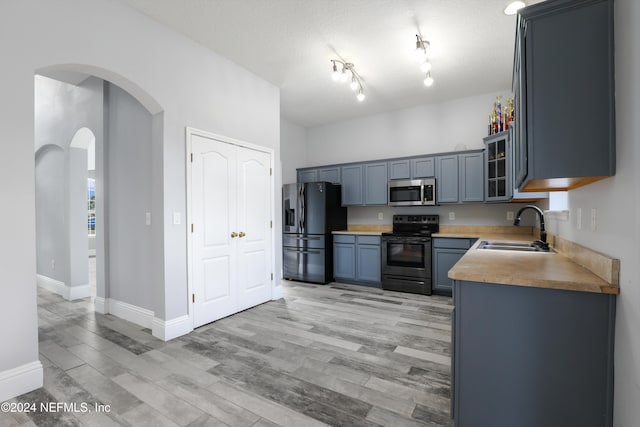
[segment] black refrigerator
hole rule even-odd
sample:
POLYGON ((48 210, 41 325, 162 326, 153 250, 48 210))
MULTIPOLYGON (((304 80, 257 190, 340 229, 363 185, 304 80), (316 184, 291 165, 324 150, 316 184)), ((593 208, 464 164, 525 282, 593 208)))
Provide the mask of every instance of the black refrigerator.
POLYGON ((333 241, 332 230, 347 230, 347 208, 341 206, 341 186, 326 182, 313 182, 309 183, 287 184, 283 185, 283 278, 292 280, 323 284, 333 281, 333 241))

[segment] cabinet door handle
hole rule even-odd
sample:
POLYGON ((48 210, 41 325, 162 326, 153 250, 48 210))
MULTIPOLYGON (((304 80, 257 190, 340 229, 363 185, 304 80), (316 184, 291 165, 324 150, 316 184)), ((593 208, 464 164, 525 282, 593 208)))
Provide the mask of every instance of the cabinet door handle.
POLYGON ((238 235, 236 232, 232 232, 230 236, 231 238, 235 238, 239 236, 238 235))
POLYGON ((243 232, 240 232, 239 235, 240 238, 244 237, 247 235, 243 232))

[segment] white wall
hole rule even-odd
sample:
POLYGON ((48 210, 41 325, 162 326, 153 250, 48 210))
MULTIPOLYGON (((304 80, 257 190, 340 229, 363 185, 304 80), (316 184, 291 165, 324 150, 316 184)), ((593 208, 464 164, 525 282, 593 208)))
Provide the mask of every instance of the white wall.
MULTIPOLYGON (((108 285, 110 298, 153 311, 152 265, 152 230, 150 225, 146 225, 146 213, 152 211, 151 182, 152 116, 138 101, 115 85, 108 84, 105 96, 108 105, 107 136, 106 144, 108 153, 107 164, 108 171, 107 188, 109 202, 107 206, 109 243, 108 248, 108 272, 109 280, 108 285)), ((157 219, 152 216, 152 222, 157 219)))
MULTIPOLYGON (((515 213, 526 204, 519 203, 495 204, 454 204, 429 207, 394 207, 384 206, 348 207, 348 224, 366 224, 387 225, 392 224, 392 218, 394 214, 437 214, 441 225, 474 225, 497 226, 513 226, 513 220, 506 220, 508 211, 515 213), (450 221, 449 213, 454 213, 455 219, 450 221), (378 213, 382 213, 383 219, 378 219, 378 213)), ((521 226, 538 226, 537 216, 532 211, 527 211, 522 214, 521 226)))
POLYGON ((423 154, 452 151, 459 149, 484 148, 482 138, 487 136, 488 118, 497 95, 505 96, 511 92, 506 89, 499 93, 493 93, 460 99, 438 104, 430 104, 363 117, 307 129, 307 164, 296 167, 311 166, 423 154))
POLYGON ((620 283, 621 292, 617 299, 615 359, 614 425, 618 427, 636 426, 640 419, 640 329, 640 233, 640 148, 638 141, 640 130, 640 54, 638 47, 640 29, 636 23, 640 20, 640 2, 633 0, 615 0, 616 131, 616 176, 569 192, 568 197, 571 221, 550 223, 551 230, 568 239, 592 248, 621 260, 620 283), (597 231, 590 231, 591 208, 597 209, 597 231), (576 216, 578 207, 582 209, 582 227, 579 231, 576 226, 576 216))
MULTIPOLYGON (((0 143, 4 155, 0 156, 0 199, 11 200, 11 208, 0 210, 0 340, 5 351, 0 352, 0 374, 38 361, 35 264, 34 103, 33 75, 42 68, 82 71, 113 82, 136 97, 154 115, 161 113, 164 126, 158 136, 161 151, 154 156, 152 192, 162 194, 160 211, 153 215, 161 233, 155 236, 163 262, 153 266, 161 271, 162 283, 153 283, 158 288, 153 297, 155 316, 162 320, 171 320, 187 315, 186 224, 172 225, 171 216, 174 211, 186 219, 185 168, 185 126, 190 126, 274 149, 276 159, 280 158, 279 90, 241 67, 115 0, 55 0, 49 1, 22 0, 0 2, 0 53, 5 65, 0 70, 0 143)), ((25 382, 0 384, 0 396, 6 397, 8 392, 25 392, 25 382)), ((281 217, 276 214, 274 233, 281 234, 281 217)), ((276 184, 282 182, 277 163, 276 184)))
MULTIPOLYGON (((485 148, 482 140, 487 134, 488 118, 497 95, 502 95, 504 101, 510 92, 506 90, 498 93, 492 93, 459 99, 439 104, 430 104, 358 118, 346 121, 310 128, 306 130, 307 151, 299 150, 287 158, 290 165, 287 171, 291 178, 291 182, 295 182, 295 168, 358 161, 455 151, 455 150, 485 148)), ((451 205, 429 208, 415 208, 403 209, 387 207, 348 207, 348 224, 391 224, 393 214, 412 213, 439 214, 441 225, 512 225, 512 221, 506 221, 506 212, 512 211, 516 212, 523 204, 467 204, 463 205, 451 205), (455 220, 449 220, 449 212, 455 213, 455 220), (383 213, 383 220, 378 219, 379 212, 383 213)), ((304 138, 302 131, 294 127, 287 133, 298 139, 304 138)), ((533 225, 536 217, 527 215, 523 219, 523 225, 533 225)))
POLYGON ((296 169, 307 164, 307 152, 306 129, 302 127, 281 118, 281 148, 282 180, 283 183, 295 183, 297 178, 296 169))

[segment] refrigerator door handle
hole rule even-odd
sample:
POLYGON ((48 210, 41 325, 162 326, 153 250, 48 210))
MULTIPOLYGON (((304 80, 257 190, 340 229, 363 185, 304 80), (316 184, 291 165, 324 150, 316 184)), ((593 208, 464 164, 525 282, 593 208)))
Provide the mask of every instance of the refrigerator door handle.
POLYGON ((305 219, 306 217, 305 206, 306 192, 304 184, 301 187, 301 192, 300 203, 301 207, 300 212, 300 231, 303 235, 306 231, 305 219))

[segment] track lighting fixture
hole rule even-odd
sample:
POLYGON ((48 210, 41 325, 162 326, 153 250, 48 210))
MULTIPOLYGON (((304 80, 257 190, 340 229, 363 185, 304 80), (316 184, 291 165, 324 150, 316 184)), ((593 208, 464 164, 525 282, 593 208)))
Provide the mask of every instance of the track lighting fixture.
POLYGON ((424 80, 424 85, 428 87, 430 87, 433 83, 434 81, 432 77, 431 78, 431 73, 432 72, 428 71, 424 80))
POLYGON ((419 35, 416 35, 416 41, 415 56, 420 64, 420 70, 426 73, 426 77, 424 81, 425 86, 430 87, 434 81, 431 75, 432 64, 429 59, 430 42, 421 38, 419 35))
POLYGON ((358 101, 362 102, 365 98, 362 82, 355 70, 355 67, 353 63, 346 62, 336 59, 332 60, 332 79, 335 81, 345 82, 349 80, 349 72, 351 77, 349 86, 354 91, 358 91, 356 97, 358 101), (338 71, 338 64, 342 65, 341 71, 338 71))

